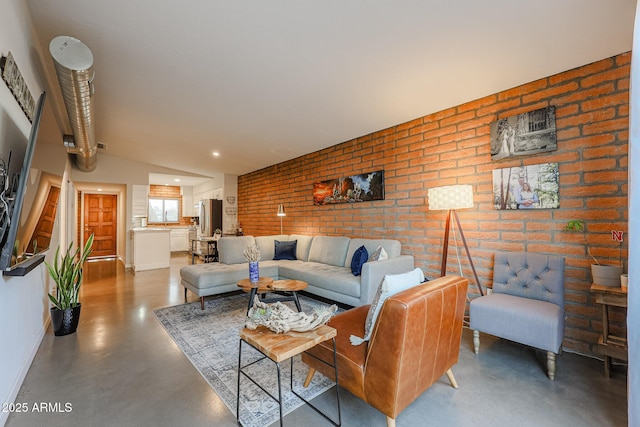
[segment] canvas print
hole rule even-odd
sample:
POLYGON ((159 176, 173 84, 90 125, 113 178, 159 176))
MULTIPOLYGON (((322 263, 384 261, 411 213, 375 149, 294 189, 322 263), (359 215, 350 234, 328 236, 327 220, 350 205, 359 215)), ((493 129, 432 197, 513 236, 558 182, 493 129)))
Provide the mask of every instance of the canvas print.
POLYGON ((314 205, 319 205, 343 203, 352 203, 377 200, 384 200, 384 171, 377 171, 368 173, 322 181, 314 183, 313 193, 314 205))
POLYGON ((497 169, 493 170, 493 192, 494 208, 500 210, 523 209, 559 209, 559 170, 558 163, 546 163, 544 164, 497 169))
POLYGON ((553 151, 557 150, 555 118, 555 106, 544 108, 512 116, 493 122, 490 127, 491 160, 498 160, 511 157, 553 151))

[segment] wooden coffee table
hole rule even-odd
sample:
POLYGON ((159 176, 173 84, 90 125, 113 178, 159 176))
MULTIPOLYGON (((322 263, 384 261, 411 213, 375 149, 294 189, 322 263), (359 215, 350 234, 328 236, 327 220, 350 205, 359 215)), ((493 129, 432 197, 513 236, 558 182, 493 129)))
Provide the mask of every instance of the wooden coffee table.
POLYGON ((298 297, 297 292, 306 289, 308 285, 305 281, 288 279, 282 280, 276 280, 266 277, 260 277, 258 282, 253 283, 248 279, 244 279, 238 282, 238 286, 245 292, 250 292, 248 310, 252 307, 255 295, 259 294, 274 293, 279 293, 277 297, 264 298, 264 295, 260 300, 263 302, 268 303, 280 301, 293 301, 298 311, 302 311, 298 297))

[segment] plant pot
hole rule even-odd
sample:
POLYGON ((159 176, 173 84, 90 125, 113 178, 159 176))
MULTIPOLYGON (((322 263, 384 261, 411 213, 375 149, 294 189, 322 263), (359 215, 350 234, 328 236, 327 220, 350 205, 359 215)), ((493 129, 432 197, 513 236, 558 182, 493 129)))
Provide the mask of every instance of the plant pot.
POLYGON ((620 277, 622 273, 622 267, 614 265, 602 265, 592 264, 591 266, 593 281, 594 284, 611 287, 621 287, 621 282, 620 277))
POLYGON ((628 274, 622 274, 620 278, 621 280, 621 286, 623 290, 626 290, 628 287, 628 274))
POLYGON ((62 336, 72 334, 76 332, 79 321, 81 306, 79 303, 76 307, 69 308, 62 310, 53 307, 50 309, 51 313, 52 325, 55 336, 62 336))

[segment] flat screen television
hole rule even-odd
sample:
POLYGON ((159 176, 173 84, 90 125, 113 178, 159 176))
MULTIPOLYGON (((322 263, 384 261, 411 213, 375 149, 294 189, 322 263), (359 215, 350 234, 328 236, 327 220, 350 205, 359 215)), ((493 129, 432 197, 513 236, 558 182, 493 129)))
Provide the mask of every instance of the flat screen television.
POLYGON ((46 95, 44 91, 40 96, 34 112, 29 138, 23 152, 24 143, 11 142, 1 161, 0 192, 0 243, 2 248, 0 254, 0 268, 4 275, 23 276, 44 261, 44 252, 49 246, 55 213, 50 210, 56 209, 61 185, 56 177, 33 165, 36 146, 46 95))

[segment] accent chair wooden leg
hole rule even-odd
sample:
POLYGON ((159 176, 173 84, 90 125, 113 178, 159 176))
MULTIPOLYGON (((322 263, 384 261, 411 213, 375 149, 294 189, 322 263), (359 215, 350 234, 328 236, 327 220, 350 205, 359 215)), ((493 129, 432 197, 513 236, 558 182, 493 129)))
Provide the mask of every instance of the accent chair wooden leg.
POLYGON ((316 371, 314 368, 310 368, 306 378, 303 384, 303 388, 307 388, 311 382, 316 371))
POLYGON ((395 427, 396 425, 395 419, 387 416, 387 427, 395 427))
POLYGON ((453 388, 457 389, 458 387, 458 385, 451 369, 450 369, 446 371, 446 374, 453 388))
POLYGON ((556 367, 556 354, 550 351, 547 351, 547 366, 548 376, 550 380, 554 380, 555 379, 556 367))
POLYGON ((202 296, 201 298, 200 296, 201 310, 204 310, 205 306, 204 308, 204 297, 202 296))
POLYGON ((473 333, 473 337, 474 353, 477 354, 479 353, 480 341, 480 333, 478 330, 474 330, 473 333))
POLYGON ((187 289, 185 286, 184 293, 184 300, 186 304, 187 302, 187 289))

